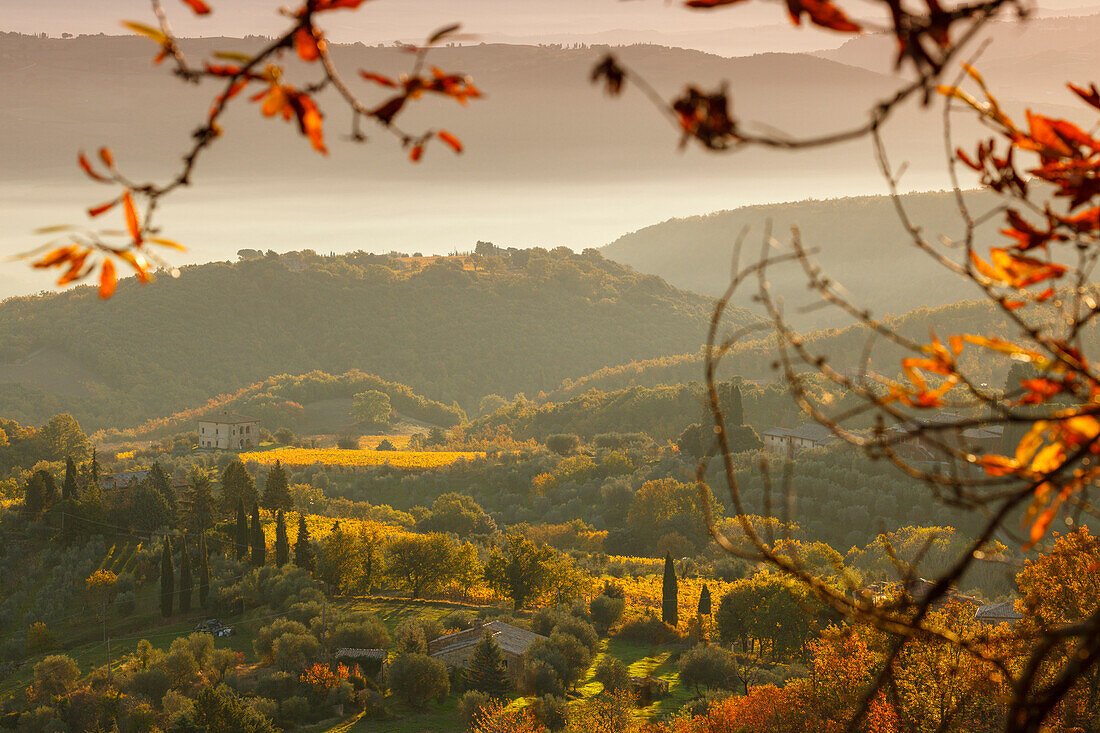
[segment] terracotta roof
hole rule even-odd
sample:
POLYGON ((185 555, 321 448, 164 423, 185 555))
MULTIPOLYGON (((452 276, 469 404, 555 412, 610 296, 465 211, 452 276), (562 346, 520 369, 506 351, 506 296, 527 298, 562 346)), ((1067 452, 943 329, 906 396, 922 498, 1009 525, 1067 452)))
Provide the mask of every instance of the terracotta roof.
POLYGON ((219 412, 199 418, 199 422, 208 422, 222 424, 229 424, 252 423, 259 422, 257 419, 226 411, 219 412))
POLYGON ((530 644, 539 639, 547 638, 533 632, 499 621, 493 621, 481 626, 443 636, 431 641, 431 657, 472 646, 479 642, 487 630, 491 633, 501 650, 517 656, 524 654, 530 644))

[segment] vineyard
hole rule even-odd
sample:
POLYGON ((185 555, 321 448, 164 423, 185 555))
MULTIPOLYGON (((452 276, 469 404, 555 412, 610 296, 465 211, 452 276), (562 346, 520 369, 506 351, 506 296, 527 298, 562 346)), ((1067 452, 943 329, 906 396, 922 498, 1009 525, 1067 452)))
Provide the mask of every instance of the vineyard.
POLYGON ((485 454, 481 452, 407 451, 386 451, 355 449, 349 450, 333 448, 325 449, 282 448, 268 451, 240 453, 240 460, 246 464, 253 463, 265 466, 274 465, 277 461, 288 467, 319 466, 353 469, 385 465, 397 468, 414 469, 433 469, 449 466, 459 461, 466 461, 484 458, 485 454))

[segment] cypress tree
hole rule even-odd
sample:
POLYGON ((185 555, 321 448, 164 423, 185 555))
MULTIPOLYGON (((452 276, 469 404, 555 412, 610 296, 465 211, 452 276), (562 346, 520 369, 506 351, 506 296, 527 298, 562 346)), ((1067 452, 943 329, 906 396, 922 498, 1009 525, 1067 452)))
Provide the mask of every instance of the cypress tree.
POLYGON ((510 680, 500 648, 490 632, 486 630, 480 641, 476 645, 469 665, 465 673, 467 689, 478 690, 489 694, 505 692, 510 686, 510 680))
POLYGON ((304 515, 299 515, 298 531, 294 549, 294 564, 312 573, 315 568, 314 554, 307 524, 304 515))
POLYGON ((708 585, 704 584, 700 594, 697 611, 699 615, 707 616, 711 615, 712 611, 711 596, 708 585))
POLYGON ((198 588, 200 605, 204 608, 207 606, 207 601, 209 594, 209 557, 205 537, 205 532, 200 536, 199 553, 199 584, 198 588))
POLYGON ((286 565, 289 561, 289 547, 284 512, 280 509, 277 514, 276 521, 275 544, 275 564, 279 567, 286 565))
POLYGON ((266 560, 266 544, 259 516, 258 506, 255 503, 252 515, 251 534, 251 562, 253 566, 260 567, 264 565, 266 560))
POLYGON ((266 479, 262 503, 265 508, 272 511, 280 509, 288 511, 294 506, 289 493, 289 487, 285 469, 281 466, 281 462, 277 461, 269 472, 266 479))
POLYGON ((665 560, 664 573, 662 588, 662 620, 674 628, 678 623, 678 583, 671 554, 667 552, 665 560))
POLYGON ((24 505, 24 511, 30 519, 38 519, 57 499, 57 489, 52 475, 47 470, 38 470, 31 476, 25 488, 24 505))
POLYGON ((161 562, 160 603, 162 615, 166 618, 172 616, 174 588, 174 570, 169 539, 165 536, 163 547, 161 562))
POLYGON ((190 558, 188 553, 186 539, 186 534, 181 535, 181 543, 180 550, 181 554, 179 584, 179 609, 181 613, 188 613, 191 607, 192 579, 190 558))
POLYGON ((189 476, 192 489, 191 514, 191 525, 199 531, 203 531, 211 526, 213 522, 215 505, 211 489, 211 482, 209 477, 204 471, 197 469, 189 476))
POLYGON ((154 462, 151 467, 147 475, 147 479, 151 487, 161 494, 167 503, 174 517, 178 516, 178 500, 175 491, 172 487, 170 478, 165 470, 158 462, 154 462))
POLYGON ((71 456, 66 458, 66 467, 61 496, 66 503, 75 502, 78 498, 77 475, 77 468, 71 456))
POLYGON ((736 426, 744 424, 744 417, 742 397, 740 386, 735 382, 731 381, 728 395, 728 404, 726 407, 726 416, 727 424, 736 426))
POLYGON ((237 507, 236 528, 235 533, 236 555, 237 560, 241 562, 245 561, 249 552, 250 538, 247 519, 244 506, 243 499, 239 499, 237 507))
POLYGON ((226 466, 222 476, 223 500, 226 508, 231 508, 237 499, 250 503, 257 501, 255 485, 252 477, 240 460, 236 460, 226 466))
POLYGON ((100 481, 99 465, 98 462, 96 449, 93 447, 90 470, 91 472, 91 478, 92 486, 98 489, 100 481))

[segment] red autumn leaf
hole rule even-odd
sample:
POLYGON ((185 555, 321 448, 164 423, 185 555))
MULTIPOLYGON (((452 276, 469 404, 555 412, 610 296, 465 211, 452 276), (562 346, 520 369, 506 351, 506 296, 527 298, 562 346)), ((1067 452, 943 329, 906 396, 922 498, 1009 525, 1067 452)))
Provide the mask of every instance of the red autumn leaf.
POLYGON ((58 248, 48 253, 40 260, 34 263, 33 267, 40 269, 46 269, 57 265, 62 262, 68 261, 79 249, 77 246, 71 245, 64 247, 58 248))
POLYGON ((423 144, 417 144, 411 149, 410 154, 410 160, 413 162, 419 162, 422 157, 424 150, 423 144))
POLYGON ((96 172, 92 167, 85 154, 81 152, 78 157, 78 164, 91 179, 101 182, 110 182, 109 180, 96 172))
POLYGON ((848 18, 838 7, 828 0, 787 0, 787 5, 792 22, 799 26, 801 22, 801 17, 803 13, 807 14, 813 23, 822 27, 842 32, 861 32, 861 26, 848 18))
POLYGON ((388 77, 378 74, 361 70, 360 75, 366 80, 374 82, 382 86, 394 88, 398 86, 396 82, 388 77))
POLYGON ((460 140, 449 132, 441 130, 442 131, 438 131, 437 136, 457 153, 462 153, 464 148, 460 140))
POLYGON ((211 8, 202 0, 180 0, 185 4, 189 6, 196 15, 205 15, 211 13, 211 8))
POLYGON ((1080 231, 1088 231, 1100 229, 1100 207, 1094 207, 1069 217, 1058 217, 1061 222, 1080 231))
POLYGON ((142 241, 140 226, 135 206, 130 192, 126 191, 121 198, 123 204, 125 217, 128 231, 136 244, 140 245, 142 241))
POLYGON ((111 209, 119 203, 120 199, 115 199, 113 200, 88 209, 88 215, 91 217, 96 217, 111 209))
POLYGON ((727 5, 736 4, 745 0, 688 0, 684 3, 687 7, 704 9, 727 5))
POLYGON ((317 0, 314 4, 314 12, 318 12, 336 9, 357 9, 365 0, 317 0))
POLYGON ((114 169, 114 164, 113 155, 109 148, 105 147, 101 147, 98 152, 100 158, 109 169, 114 169))
POLYGON ((1025 220, 1017 210, 1010 209, 1005 213, 1011 228, 1002 229, 1001 233, 1018 241, 1016 247, 1023 251, 1039 247, 1045 247, 1055 235, 1052 229, 1044 231, 1038 229, 1025 220))
POLYGON ((1055 292, 1053 288, 1047 288, 1038 295, 1035 300, 1038 302, 1044 302, 1048 300, 1053 296, 1055 292))
POLYGON ((117 284, 117 278, 114 263, 109 259, 105 259, 102 265, 100 278, 99 297, 103 299, 109 299, 114 294, 117 284))
POLYGON ((204 69, 206 73, 214 76, 225 77, 230 77, 238 75, 242 72, 242 67, 234 64, 218 65, 206 63, 204 69))
POLYGON ((1085 102, 1100 110, 1100 92, 1095 83, 1091 84, 1089 90, 1072 84, 1068 84, 1069 89, 1082 98, 1085 102))
POLYGON ((297 30, 294 35, 294 43, 295 49, 301 59, 308 62, 316 61, 320 56, 321 51, 319 45, 319 41, 310 27, 302 27, 297 30))
POLYGON ((89 248, 74 254, 69 260, 69 269, 58 279, 58 285, 63 286, 80 279, 86 274, 84 271, 84 264, 91 251, 89 248))

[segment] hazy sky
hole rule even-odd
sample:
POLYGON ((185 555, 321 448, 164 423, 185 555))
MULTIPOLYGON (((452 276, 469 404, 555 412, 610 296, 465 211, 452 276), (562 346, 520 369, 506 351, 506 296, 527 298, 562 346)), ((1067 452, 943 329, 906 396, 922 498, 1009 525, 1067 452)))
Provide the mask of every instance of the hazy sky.
MULTIPOLYGON (((368 42, 414 40, 441 24, 459 21, 469 30, 493 40, 505 35, 529 38, 585 35, 624 29, 678 35, 714 33, 723 29, 785 22, 782 4, 758 0, 720 11, 690 11, 677 2, 656 0, 377 0, 363 5, 358 12, 336 11, 325 16, 324 25, 335 40, 368 42)), ((119 18, 140 19, 150 14, 147 0, 0 0, 0 30, 25 32, 70 33, 119 33, 119 18)), ((215 12, 206 18, 194 18, 178 0, 165 0, 179 34, 239 36, 248 33, 274 33, 285 25, 276 13, 280 7, 297 5, 294 0, 209 0, 215 12)), ((1089 0, 1043 0, 1039 5, 1045 11, 1076 13, 1086 6, 1099 7, 1089 0)), ((805 36, 817 36, 822 46, 834 45, 840 36, 811 29, 800 32, 799 44, 806 43, 805 36)))

